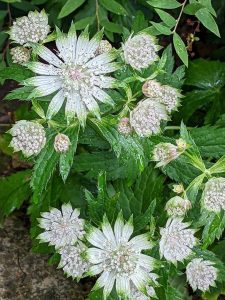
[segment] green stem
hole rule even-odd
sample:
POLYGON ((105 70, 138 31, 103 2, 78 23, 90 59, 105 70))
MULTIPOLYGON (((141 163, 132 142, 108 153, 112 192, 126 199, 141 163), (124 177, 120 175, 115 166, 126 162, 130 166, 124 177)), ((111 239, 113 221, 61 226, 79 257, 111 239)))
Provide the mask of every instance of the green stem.
POLYGON ((174 28, 172 33, 175 33, 176 31, 181 18, 184 8, 187 2, 187 0, 185 0, 182 5, 178 18, 176 21, 176 24, 174 28))
MULTIPOLYGON (((180 130, 180 126, 167 126, 163 129, 166 130, 180 130)), ((194 128, 195 127, 187 127, 188 130, 190 130, 194 128)))

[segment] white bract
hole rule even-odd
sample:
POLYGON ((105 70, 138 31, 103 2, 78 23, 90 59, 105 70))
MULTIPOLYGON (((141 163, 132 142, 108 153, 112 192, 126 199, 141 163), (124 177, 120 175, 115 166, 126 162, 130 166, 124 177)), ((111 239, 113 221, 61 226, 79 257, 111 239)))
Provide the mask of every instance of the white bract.
POLYGON ((58 251, 61 256, 60 262, 58 266, 58 268, 63 268, 63 270, 69 278, 70 276, 74 279, 75 278, 79 279, 83 277, 84 274, 87 270, 89 266, 88 262, 84 259, 84 254, 87 248, 83 243, 79 241, 76 245, 70 245, 64 246, 58 251))
POLYGON ((12 48, 10 51, 10 55, 11 53, 13 63, 24 64, 22 63, 27 63, 30 59, 30 50, 24 47, 19 46, 19 47, 12 48))
POLYGON ((43 148, 45 146, 46 140, 44 127, 40 124, 24 120, 21 120, 16 123, 9 131, 13 138, 10 144, 13 148, 15 152, 22 151, 23 154, 27 157, 31 156, 32 155, 37 155, 43 148))
POLYGON ((84 235, 84 220, 78 217, 80 213, 78 209, 73 210, 72 206, 68 203, 62 205, 61 211, 55 208, 51 208, 50 212, 45 212, 40 215, 43 217, 38 219, 39 223, 39 226, 45 230, 44 232, 40 234, 37 238, 42 242, 47 242, 51 245, 53 245, 57 248, 68 245, 72 245, 78 241, 76 240, 82 239, 84 235))
POLYGON ((161 130, 160 127, 161 122, 164 120, 164 121, 168 120, 168 116, 164 105, 160 103, 154 101, 154 100, 148 98, 144 100, 139 102, 137 106, 130 114, 130 121, 131 125, 137 134, 142 137, 148 137, 152 135, 153 134, 159 134, 161 130))
POLYGON ((161 48, 161 47, 157 45, 157 42, 156 38, 146 33, 141 33, 135 36, 130 36, 123 46, 122 46, 124 53, 124 59, 126 63, 131 65, 134 69, 140 70, 148 67, 149 65, 158 60, 157 50, 158 52, 161 48))
POLYGON ((159 102, 165 105, 166 108, 169 114, 179 106, 180 100, 182 96, 179 91, 175 88, 167 85, 163 85, 155 80, 149 80, 144 83, 144 84, 142 88, 143 93, 146 97, 154 99, 159 102))
POLYGON ((180 154, 179 150, 178 152, 178 147, 170 143, 160 143, 156 145, 153 150, 153 155, 152 157, 153 161, 158 162, 156 165, 156 167, 160 167, 165 166, 169 163, 177 158, 180 154))
POLYGON ((195 258, 188 264, 186 270, 187 280, 194 291, 198 289, 204 292, 208 290, 210 286, 215 286, 215 282, 217 278, 218 269, 213 266, 213 262, 206 260, 201 259, 203 258, 195 258))
POLYGON ((40 13, 36 11, 32 13, 32 11, 28 13, 28 16, 24 16, 20 18, 17 18, 15 22, 13 22, 13 26, 10 29, 10 39, 11 39, 17 43, 22 45, 27 44, 40 42, 44 40, 47 36, 50 30, 50 28, 48 24, 48 18, 43 9, 40 13))
POLYGON ((95 247, 87 249, 87 258, 93 265, 89 271, 90 275, 94 275, 101 274, 95 285, 95 289, 103 287, 104 300, 105 300, 112 290, 115 282, 115 284, 118 295, 125 299, 130 298, 131 288, 132 283, 140 291, 144 291, 146 286, 151 280, 149 273, 155 266, 155 259, 142 253, 143 250, 151 249, 153 244, 149 241, 147 233, 130 238, 134 230, 131 219, 125 224, 120 214, 116 221, 113 230, 106 217, 105 216, 102 226, 102 230, 93 227, 87 236, 87 240, 95 247))
POLYGON ((202 204, 205 209, 209 211, 220 212, 220 211, 225 209, 225 178, 221 177, 217 177, 219 178, 212 178, 210 179, 206 182, 202 197, 202 204))
POLYGON ((189 225, 189 223, 183 223, 181 219, 176 218, 174 219, 168 219, 167 223, 165 228, 160 228, 161 239, 160 240, 160 253, 161 257, 165 256, 165 259, 175 264, 177 261, 182 261, 188 257, 192 252, 192 248, 196 245, 197 239, 193 236, 196 230, 187 228, 189 225))
POLYGON ((60 110, 66 98, 65 112, 68 122, 76 116, 82 125, 84 126, 88 112, 90 112, 100 119, 100 111, 98 102, 107 103, 113 106, 113 99, 103 90, 115 87, 116 80, 106 74, 113 72, 121 66, 114 61, 117 56, 117 50, 113 50, 96 56, 96 50, 98 49, 103 33, 99 31, 89 42, 89 35, 87 30, 83 31, 78 38, 73 24, 67 36, 58 30, 56 44, 58 50, 57 55, 43 45, 34 45, 34 50, 39 56, 42 59, 48 63, 36 62, 29 63, 28 66, 31 70, 40 75, 31 78, 25 81, 26 85, 36 86, 29 98, 46 96, 56 92, 52 99, 48 108, 47 115, 48 120, 60 110))
POLYGON ((176 196, 172 198, 166 203, 165 211, 166 210, 168 215, 171 217, 181 217, 185 216, 186 212, 191 208, 191 202, 187 199, 185 199, 179 196, 176 196))
POLYGON ((61 153, 66 153, 69 149, 70 145, 71 145, 69 137, 67 135, 60 133, 56 135, 54 142, 54 148, 56 152, 61 153))

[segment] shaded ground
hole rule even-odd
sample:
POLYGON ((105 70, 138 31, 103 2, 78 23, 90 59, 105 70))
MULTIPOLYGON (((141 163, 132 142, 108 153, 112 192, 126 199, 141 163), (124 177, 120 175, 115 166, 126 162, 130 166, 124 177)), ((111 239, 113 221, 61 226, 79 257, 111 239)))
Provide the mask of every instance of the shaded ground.
POLYGON ((51 266, 47 264, 48 256, 46 255, 35 254, 31 252, 31 244, 28 233, 28 229, 26 228, 23 220, 23 216, 18 215, 14 215, 5 221, 4 228, 0 230, 0 300, 74 300, 80 300, 87 299, 87 296, 91 288, 90 283, 84 281, 80 284, 77 284, 76 282, 66 278, 63 274, 62 270, 57 270, 55 266, 51 266))

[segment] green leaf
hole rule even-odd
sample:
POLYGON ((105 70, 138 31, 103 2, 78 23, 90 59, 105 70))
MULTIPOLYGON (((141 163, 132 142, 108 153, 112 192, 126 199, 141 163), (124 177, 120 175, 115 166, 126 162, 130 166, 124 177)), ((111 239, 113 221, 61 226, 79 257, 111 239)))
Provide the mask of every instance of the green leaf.
POLYGON ((220 35, 218 27, 216 23, 216 22, 213 17, 210 13, 207 8, 203 8, 199 10, 195 13, 196 16, 204 26, 212 32, 219 37, 220 37, 220 35))
POLYGON ((118 201, 118 194, 113 193, 115 194, 112 196, 110 196, 107 190, 106 175, 105 173, 101 173, 99 174, 98 183, 98 194, 96 199, 90 192, 86 190, 85 193, 86 199, 88 203, 88 211, 89 217, 93 223, 97 225, 101 224, 103 219, 103 215, 104 217, 105 213, 111 223, 117 216, 117 215, 119 211, 117 203, 118 201))
POLYGON ((111 1, 105 0, 99 0, 99 4, 103 6, 103 7, 109 11, 110 11, 116 14, 123 15, 127 15, 127 11, 126 10, 121 4, 114 0, 109 0, 111 1))
POLYGON ((162 21, 169 27, 170 27, 170 28, 175 26, 176 22, 176 19, 168 13, 160 9, 155 9, 155 10, 159 16, 162 21))
POLYGON ((184 8, 184 13, 191 15, 195 15, 197 11, 205 7, 202 4, 198 3, 193 3, 191 4, 187 4, 184 8))
POLYGON ((67 153, 64 153, 60 155, 59 163, 59 167, 60 173, 64 182, 65 182, 68 176, 73 163, 74 157, 75 151, 76 153, 77 144, 79 133, 80 128, 79 125, 77 125, 72 128, 70 128, 64 132, 69 138, 71 143, 70 147, 67 153))
POLYGON ((173 42, 176 52, 185 65, 188 66, 188 55, 186 47, 183 41, 179 35, 175 32, 173 35, 173 42))
POLYGON ((104 20, 100 20, 100 23, 104 28, 110 32, 117 33, 122 33, 123 31, 123 29, 121 25, 111 22, 107 20, 103 19, 104 20))
POLYGON ((67 0, 67 1, 62 8, 58 16, 58 20, 59 19, 63 18, 67 16, 73 12, 83 4, 86 0, 67 0))
POLYGON ((154 7, 165 9, 172 9, 180 7, 182 4, 175 0, 150 0, 146 2, 148 3, 148 4, 154 7))
POLYGON ((23 87, 17 88, 13 90, 4 97, 4 100, 16 100, 14 99, 23 100, 28 100, 28 97, 33 89, 34 88, 29 86, 25 86, 23 87))
POLYGON ((59 159, 59 155, 54 149, 54 138, 51 134, 48 138, 46 144, 44 148, 39 155, 37 159, 34 167, 32 176, 31 181, 31 186, 33 190, 33 195, 32 200, 34 203, 38 203, 42 194, 46 187, 55 169, 59 159))
POLYGON ((145 16, 142 11, 138 11, 136 15, 134 20, 131 25, 131 30, 135 33, 137 33, 142 30, 146 28, 147 26, 148 28, 148 22, 145 18, 145 16))
POLYGON ((21 0, 0 0, 2 2, 10 3, 21 2, 21 0))
POLYGON ((87 25, 91 25, 93 24, 95 20, 95 16, 89 16, 91 17, 87 17, 75 22, 74 25, 75 23, 75 28, 78 30, 84 29, 87 25))
POLYGON ((11 213, 16 209, 19 209, 25 200, 28 200, 31 194, 31 190, 29 186, 30 177, 31 173, 31 170, 28 170, 24 171, 20 171, 16 173, 6 177, 0 177, 0 222, 2 221, 4 217, 8 216, 11 213))
POLYGON ((151 23, 161 34, 170 35, 172 34, 171 30, 166 26, 160 23, 158 23, 151 21, 151 23))
POLYGON ((0 82, 1 80, 12 79, 20 82, 28 78, 33 76, 34 73, 26 68, 22 66, 17 64, 13 64, 12 66, 8 67, 0 67, 0 82))

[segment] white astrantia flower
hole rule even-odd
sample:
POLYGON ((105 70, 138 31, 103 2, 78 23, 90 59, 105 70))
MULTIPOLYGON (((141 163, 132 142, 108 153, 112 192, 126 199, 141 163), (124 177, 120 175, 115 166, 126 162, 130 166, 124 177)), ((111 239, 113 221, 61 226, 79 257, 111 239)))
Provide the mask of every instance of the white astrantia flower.
POLYGON ((215 282, 217 278, 218 270, 213 266, 214 264, 213 262, 206 260, 201 259, 203 258, 195 258, 187 265, 186 270, 187 280, 194 291, 198 289, 204 292, 208 290, 210 286, 214 286, 215 288, 215 282))
POLYGON ((67 135, 60 133, 55 136, 54 144, 54 148, 56 152, 61 153, 66 153, 68 151, 71 144, 69 137, 67 135))
POLYGON ((47 62, 47 64, 40 62, 32 62, 27 64, 31 70, 39 75, 26 80, 23 84, 27 85, 36 86, 29 98, 36 97, 46 96, 56 92, 51 101, 47 111, 47 119, 52 118, 61 108, 66 98, 65 112, 68 122, 76 116, 84 127, 88 112, 90 112, 100 119, 100 111, 98 102, 106 103, 112 105, 114 104, 113 99, 103 90, 115 87, 117 81, 112 77, 106 75, 115 71, 120 67, 118 63, 113 62, 117 56, 117 50, 113 50, 96 56, 96 50, 98 49, 103 33, 99 31, 89 42, 89 35, 87 29, 81 33, 79 37, 77 37, 74 25, 72 25, 67 36, 58 30, 57 33, 56 45, 58 50, 57 55, 43 45, 37 45, 33 46, 34 52, 38 54, 40 58, 47 62))
POLYGON ((30 50, 24 47, 20 46, 16 47, 15 47, 10 50, 10 55, 11 53, 13 63, 23 64, 28 62, 30 59, 30 50))
POLYGON ((131 125, 137 134, 142 137, 148 137, 152 135, 153 134, 159 134, 161 130, 160 125, 163 120, 166 121, 169 119, 164 105, 160 103, 154 101, 153 99, 148 98, 139 102, 135 109, 130 113, 130 121, 131 125))
POLYGON ((171 111, 176 110, 180 103, 180 99, 182 96, 178 89, 175 88, 167 85, 163 85, 157 81, 155 80, 149 80, 144 83, 144 84, 142 88, 143 93, 146 97, 154 99, 159 102, 165 105, 166 108, 169 114, 171 111))
POLYGON ((39 154, 45 145, 46 141, 45 131, 43 126, 37 123, 29 121, 23 120, 17 122, 16 123, 9 131, 13 138, 12 139, 10 145, 14 150, 15 152, 22 151, 22 152, 26 157, 30 157, 30 156, 39 154))
POLYGON ((43 9, 40 13, 36 11, 32 12, 31 10, 28 14, 28 16, 24 16, 16 19, 17 20, 13 22, 13 26, 10 29, 10 39, 21 45, 33 43, 42 42, 47 36, 50 30, 50 26, 48 24, 48 17, 44 10, 43 9))
POLYGON ((184 217, 187 212, 191 207, 191 202, 187 199, 185 199, 179 196, 176 196, 172 198, 166 203, 165 209, 170 217, 184 217))
POLYGON ((219 178, 212 178, 207 181, 202 195, 202 204, 205 209, 209 211, 220 212, 220 211, 225 209, 225 178, 221 177, 217 177, 219 178))
POLYGON ((158 286, 157 278, 158 280, 158 275, 153 273, 150 273, 148 274, 152 282, 150 285, 147 284, 144 292, 139 291, 133 283, 131 285, 131 297, 129 297, 133 300, 148 300, 154 298, 154 299, 158 297, 157 296, 154 287, 151 285, 154 284, 154 286, 158 286))
POLYGON ((130 299, 131 288, 131 284, 134 284, 138 291, 144 291, 147 284, 151 281, 151 277, 149 274, 154 268, 156 264, 155 259, 142 253, 143 250, 151 249, 153 245, 149 240, 147 233, 130 238, 134 230, 131 218, 128 222, 124 222, 122 216, 119 214, 116 221, 113 230, 106 217, 103 219, 102 230, 96 228, 92 228, 87 236, 87 239, 94 247, 87 249, 87 257, 89 262, 94 265, 90 267, 89 272, 90 275, 94 275, 101 274, 96 283, 94 289, 103 288, 104 300, 111 292, 115 283, 118 296, 122 297, 122 299, 130 299))
POLYGON ((73 209, 70 203, 62 204, 61 211, 55 208, 51 208, 50 212, 45 212, 40 215, 43 217, 38 219, 39 223, 39 227, 44 228, 42 229, 46 230, 37 237, 42 242, 47 242, 51 245, 55 246, 57 248, 68 245, 73 245, 78 240, 83 238, 85 232, 84 229, 84 225, 85 221, 78 217, 80 213, 78 209, 73 209))
POLYGON ((151 64, 159 59, 158 58, 157 52, 162 48, 158 45, 157 46, 157 41, 155 37, 147 33, 140 33, 134 36, 130 36, 127 41, 123 44, 122 48, 124 52, 124 59, 126 63, 131 65, 134 69, 139 70, 146 68, 151 64))
POLYGON ((178 149, 178 147, 170 143, 160 143, 156 145, 153 150, 152 160, 159 163, 156 164, 156 167, 160 167, 165 166, 169 163, 177 158, 181 154, 178 149))
POLYGON ((167 222, 165 228, 160 228, 161 239, 159 244, 160 248, 160 256, 162 257, 164 256, 166 260, 175 263, 178 261, 182 261, 188 257, 192 253, 192 249, 197 243, 197 239, 193 236, 196 230, 188 228, 189 224, 182 222, 182 219, 176 218, 172 219, 170 218, 167 222))
POLYGON ((117 129, 118 127, 118 132, 123 135, 125 136, 129 136, 132 132, 132 128, 131 127, 129 118, 125 117, 123 119, 122 117, 119 121, 118 125, 117 129))
POLYGON ((80 241, 74 245, 70 245, 64 246, 58 250, 58 251, 61 256, 60 262, 58 266, 58 268, 62 268, 64 272, 69 278, 70 276, 74 279, 75 278, 79 279, 83 277, 89 266, 88 262, 84 259, 84 254, 87 249, 87 247, 80 241))

